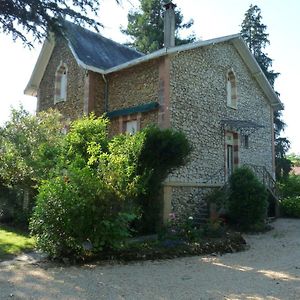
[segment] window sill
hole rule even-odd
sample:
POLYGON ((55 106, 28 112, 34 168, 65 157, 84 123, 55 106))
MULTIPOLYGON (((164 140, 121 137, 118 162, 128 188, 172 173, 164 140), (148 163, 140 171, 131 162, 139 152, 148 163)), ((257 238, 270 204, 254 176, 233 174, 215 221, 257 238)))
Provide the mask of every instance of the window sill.
POLYGON ((64 98, 57 98, 54 100, 54 104, 56 104, 62 102, 66 102, 66 99, 64 98))
POLYGON ((231 109, 237 110, 237 107, 236 106, 232 106, 227 104, 227 107, 231 109))

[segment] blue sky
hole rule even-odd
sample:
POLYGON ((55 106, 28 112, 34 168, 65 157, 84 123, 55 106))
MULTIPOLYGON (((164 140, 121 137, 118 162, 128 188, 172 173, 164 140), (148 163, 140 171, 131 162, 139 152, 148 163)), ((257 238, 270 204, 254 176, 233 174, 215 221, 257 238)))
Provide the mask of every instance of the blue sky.
MULTIPOLYGON (((300 61, 298 57, 300 52, 300 23, 299 19, 300 1, 296 0, 259 0, 255 1, 241 0, 173 0, 182 11, 186 20, 193 18, 195 23, 193 29, 198 38, 208 39, 240 32, 240 25, 244 17, 244 14, 251 4, 257 4, 262 10, 263 22, 267 27, 271 44, 266 51, 273 60, 273 70, 281 73, 280 77, 276 80, 275 89, 280 93, 280 97, 286 107, 283 116, 287 126, 284 135, 288 137, 292 144, 291 152, 300 153, 300 140, 297 133, 300 128, 299 115, 300 106, 298 102, 299 93, 298 92, 300 61)), ((0 124, 9 118, 10 105, 16 107, 20 103, 31 112, 35 111, 36 102, 35 98, 23 95, 23 91, 29 79, 40 50, 41 45, 37 44, 34 50, 25 49, 20 42, 13 42, 11 37, 0 33, 0 79, 1 87, 0 98, 0 124)), ((123 0, 121 6, 117 6, 113 0, 102 0, 102 6, 99 13, 101 21, 105 27, 101 32, 104 36, 123 43, 128 39, 122 35, 119 30, 120 26, 126 26, 128 10, 138 6, 138 0, 123 0)))

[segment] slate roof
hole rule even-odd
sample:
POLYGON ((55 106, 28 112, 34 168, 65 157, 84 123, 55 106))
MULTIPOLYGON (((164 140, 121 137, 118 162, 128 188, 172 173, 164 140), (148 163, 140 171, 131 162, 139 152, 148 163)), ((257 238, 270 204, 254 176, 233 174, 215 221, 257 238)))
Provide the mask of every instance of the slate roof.
POLYGON ((94 67, 100 69, 105 70, 127 62, 134 59, 138 58, 145 55, 135 50, 106 38, 96 33, 81 27, 75 24, 66 21, 65 24, 66 29, 65 33, 65 37, 71 45, 73 51, 79 60, 83 62, 85 65, 94 67))

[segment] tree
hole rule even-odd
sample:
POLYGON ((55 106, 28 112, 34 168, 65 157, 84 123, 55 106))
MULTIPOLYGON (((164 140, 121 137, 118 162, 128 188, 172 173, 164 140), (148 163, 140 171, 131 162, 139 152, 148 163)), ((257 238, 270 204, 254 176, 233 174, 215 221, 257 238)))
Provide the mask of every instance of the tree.
POLYGON ((21 107, 18 109, 12 109, 11 118, 0 129, 0 176, 5 185, 10 186, 17 186, 21 188, 34 188, 39 181, 48 177, 50 172, 54 167, 56 163, 55 157, 56 157, 63 135, 61 131, 62 127, 61 116, 58 112, 54 111, 41 112, 36 116, 31 115, 21 107))
POLYGON ((57 163, 57 156, 61 147, 63 135, 61 131, 62 127, 60 114, 54 111, 42 112, 36 116, 32 116, 21 107, 19 110, 13 109, 11 114, 11 118, 0 129, 0 194, 3 198, 1 199, 0 208, 4 206, 8 214, 6 217, 16 222, 23 223, 27 223, 30 210, 34 203, 34 198, 37 186, 43 179, 47 179, 54 170, 57 163))
POLYGON ((96 15, 99 8, 99 4, 100 0, 19 0, 2 0, 0 7, 0 30, 7 34, 11 33, 14 40, 20 39, 24 44, 31 47, 33 46, 27 34, 32 34, 34 40, 38 40, 40 42, 46 37, 49 31, 61 33, 63 29, 63 19, 70 19, 78 24, 86 24, 92 26, 96 29, 100 24, 92 18, 86 16, 89 13, 96 15))
POLYGON ((269 34, 266 32, 267 26, 261 23, 262 17, 260 8, 256 5, 250 5, 250 7, 245 14, 245 17, 241 25, 241 34, 249 49, 254 56, 273 88, 274 87, 274 83, 279 74, 270 69, 272 66, 272 59, 268 57, 268 54, 264 52, 265 47, 271 43, 268 38, 269 34))
MULTIPOLYGON (((128 25, 126 29, 121 29, 121 32, 131 37, 133 42, 127 44, 132 46, 144 53, 150 53, 164 47, 163 46, 164 42, 164 24, 163 17, 165 0, 140 0, 140 9, 132 11, 128 14, 128 25)), ((181 39, 178 32, 182 29, 189 29, 193 24, 193 20, 189 20, 187 23, 183 23, 183 16, 178 8, 175 11, 175 27, 176 31, 175 38, 175 44, 178 45, 189 43, 195 41, 195 35, 190 35, 185 39, 181 39)))
MULTIPOLYGON (((273 88, 276 79, 280 74, 271 69, 272 65, 272 60, 264 50, 270 43, 268 38, 269 34, 267 32, 266 34, 267 26, 262 23, 261 9, 256 5, 250 5, 249 9, 245 12, 245 17, 241 25, 241 34, 249 49, 257 61, 266 77, 273 88)), ((286 158, 286 154, 290 147, 290 143, 288 139, 280 136, 286 125, 282 119, 282 115, 280 111, 275 111, 274 114, 275 147, 276 173, 276 177, 279 179, 287 175, 291 169, 291 161, 286 158)))

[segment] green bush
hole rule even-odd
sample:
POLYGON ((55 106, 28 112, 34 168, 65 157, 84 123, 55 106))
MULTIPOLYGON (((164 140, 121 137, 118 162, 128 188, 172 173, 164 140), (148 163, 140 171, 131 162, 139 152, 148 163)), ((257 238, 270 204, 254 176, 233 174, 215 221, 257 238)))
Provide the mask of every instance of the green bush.
POLYGON ((300 176, 294 175, 289 175, 287 178, 279 183, 279 191, 282 198, 295 197, 300 196, 300 176))
MULTIPOLYGON (((107 142, 106 152, 103 147, 104 139, 89 141, 89 128, 96 129, 92 124, 101 122, 93 117, 75 121, 66 139, 65 149, 67 149, 67 153, 62 152, 60 163, 63 168, 59 169, 56 176, 44 181, 40 187, 36 205, 30 225, 31 231, 37 238, 37 247, 46 252, 52 257, 77 257, 84 255, 87 251, 97 253, 104 250, 115 249, 122 246, 125 239, 129 237, 130 231, 129 225, 137 217, 138 209, 135 203, 136 198, 143 190, 141 176, 137 175, 137 167, 138 159, 143 143, 143 134, 131 136, 127 135, 118 136, 107 142), (74 144, 83 146, 77 148, 78 152, 70 151, 74 144), (77 129, 82 134, 77 134, 77 129), (77 122, 81 125, 77 127, 77 122), (85 140, 87 145, 83 144, 85 140)), ((98 130, 107 131, 105 126, 99 126, 98 130)), ((100 137, 106 135, 99 132, 100 137)))
POLYGON ((139 233, 146 234, 157 232, 160 228, 161 224, 157 222, 162 218, 160 214, 162 209, 161 192, 162 183, 171 171, 178 167, 184 165, 187 161, 188 156, 192 148, 186 136, 181 132, 176 131, 172 129, 161 129, 156 126, 152 125, 144 129, 141 133, 145 136, 143 146, 140 154, 138 166, 138 172, 143 178, 145 193, 141 195, 138 202, 142 209, 142 215, 140 221, 135 226, 135 227, 139 233))
POLYGON ((244 230, 248 230, 260 223, 263 223, 267 215, 267 208, 268 204, 267 199, 267 192, 264 186, 259 181, 254 174, 249 168, 245 167, 240 168, 236 169, 229 179, 228 213, 232 221, 238 225, 244 230))
POLYGON ((190 147, 184 135, 171 130, 162 130, 152 126, 134 135, 122 135, 116 136, 109 140, 107 134, 108 119, 102 118, 97 118, 93 115, 73 122, 68 133, 64 138, 55 169, 51 173, 50 178, 43 181, 39 187, 36 206, 30 224, 30 229, 37 239, 37 247, 46 252, 52 257, 79 257, 88 253, 97 253, 121 247, 131 234, 132 222, 142 217, 144 223, 150 214, 152 224, 158 220, 159 216, 158 212, 152 208, 158 197, 161 183, 174 167, 183 164, 190 147))
POLYGON ((37 247, 47 253, 53 258, 62 257, 73 257, 77 258, 86 254, 86 251, 98 252, 104 249, 120 247, 125 238, 129 237, 129 224, 135 216, 133 212, 127 212, 116 207, 116 203, 108 203, 106 195, 102 188, 98 188, 99 182, 92 171, 87 168, 79 170, 73 170, 73 174, 69 173, 69 178, 58 177, 44 182, 39 189, 39 193, 37 197, 37 203, 31 221, 30 226, 32 234, 36 236, 37 247))
POLYGON ((291 197, 281 200, 280 205, 280 212, 281 212, 283 216, 290 217, 300 218, 300 196, 295 196, 297 197, 291 197))

